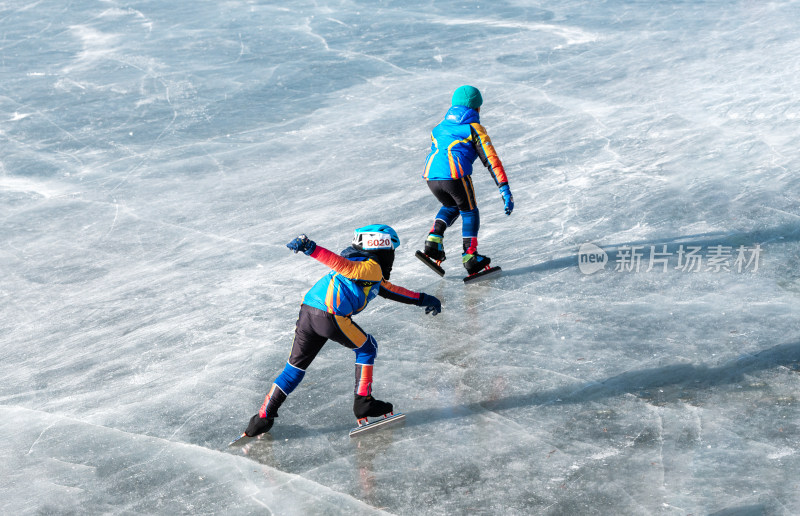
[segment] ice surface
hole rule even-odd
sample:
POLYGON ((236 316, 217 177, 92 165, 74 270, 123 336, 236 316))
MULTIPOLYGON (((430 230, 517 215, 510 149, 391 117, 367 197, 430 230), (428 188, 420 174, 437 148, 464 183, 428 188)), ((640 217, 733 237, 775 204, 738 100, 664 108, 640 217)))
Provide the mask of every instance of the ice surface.
POLYGON ((217 2, 11 1, 0 2, 0 458, 0 513, 391 514, 800 514, 800 323, 800 131, 800 3, 795 0, 714 2, 456 1, 217 2), (353 354, 334 343, 327 345, 285 405, 271 435, 239 448, 225 445, 241 432, 288 356, 300 298, 326 268, 283 247, 300 231, 337 252, 348 244, 353 228, 376 222, 392 224, 403 239, 392 282, 441 297, 445 311, 433 319, 416 308, 378 299, 356 320, 380 341, 374 392, 408 415, 404 425, 350 440, 353 354), (517 208, 509 218, 489 174, 477 167, 474 177, 482 217, 481 250, 505 270, 500 278, 465 287, 458 259, 460 222, 445 235, 447 275, 441 280, 415 259, 438 205, 420 177, 432 127, 443 115, 454 87, 472 83, 484 93, 483 120, 507 169, 517 208), (590 242, 607 254, 606 270, 584 275, 579 268, 579 249, 590 242), (694 247, 703 261, 701 271, 684 270, 681 253, 694 247), (717 245, 731 250, 728 270, 710 267, 717 245), (633 251, 641 257, 640 269, 619 270, 633 251), (737 248, 759 260, 734 266, 737 248))

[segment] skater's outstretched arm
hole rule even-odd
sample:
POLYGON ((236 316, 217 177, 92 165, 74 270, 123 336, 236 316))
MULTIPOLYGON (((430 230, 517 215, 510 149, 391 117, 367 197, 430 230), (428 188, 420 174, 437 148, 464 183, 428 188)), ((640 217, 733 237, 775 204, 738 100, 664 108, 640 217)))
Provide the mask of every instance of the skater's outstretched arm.
POLYGON ((305 235, 300 235, 289 243, 286 246, 296 252, 303 252, 319 261, 347 278, 378 282, 382 277, 382 272, 379 264, 375 260, 355 261, 349 260, 317 244, 305 235))
POLYGON ((384 298, 403 303, 426 307, 426 313, 432 313, 434 316, 441 312, 441 302, 434 296, 428 294, 415 292, 405 288, 391 284, 390 282, 383 280, 379 291, 379 295, 384 298))
POLYGON ((394 285, 387 280, 383 280, 378 295, 387 299, 407 304, 412 304, 419 305, 419 300, 422 294, 399 286, 394 285))
POLYGON ((510 215, 514 207, 514 203, 504 168, 484 127, 478 123, 472 123, 471 125, 475 143, 474 144, 475 148, 482 163, 487 167, 499 190, 504 202, 504 210, 507 215, 510 215))
POLYGON ((471 125, 474 137, 476 150, 481 161, 488 169, 497 186, 500 187, 508 183, 508 180, 503 165, 496 152, 489 136, 484 127, 478 123, 469 124, 471 125))

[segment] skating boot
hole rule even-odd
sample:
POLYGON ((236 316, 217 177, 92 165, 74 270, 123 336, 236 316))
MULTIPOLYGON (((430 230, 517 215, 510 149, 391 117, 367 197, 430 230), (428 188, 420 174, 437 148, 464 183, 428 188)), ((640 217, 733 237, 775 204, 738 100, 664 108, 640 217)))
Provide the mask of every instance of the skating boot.
POLYGON ((244 433, 247 437, 255 437, 270 430, 274 423, 274 417, 261 417, 257 414, 250 419, 249 424, 244 433))
POLYGON ((393 409, 393 405, 390 403, 378 400, 374 398, 370 395, 366 396, 355 395, 353 409, 355 416, 358 420, 366 419, 368 417, 377 417, 392 413, 393 409))
POLYGON ((443 262, 446 258, 443 246, 443 237, 432 233, 428 235, 425 243, 424 254, 439 265, 442 261, 443 262))
POLYGON ((462 253, 462 262, 469 275, 472 275, 488 267, 491 261, 489 257, 478 254, 476 250, 471 253, 462 253))
POLYGON ((440 263, 446 259, 442 242, 443 236, 432 233, 427 236, 424 248, 424 252, 418 250, 415 254, 416 257, 440 276, 444 276, 445 272, 440 263))
POLYGON ((353 437, 378 428, 382 428, 405 420, 405 415, 401 413, 394 414, 393 409, 393 404, 375 399, 370 395, 365 396, 355 395, 354 406, 354 413, 357 419, 358 426, 350 431, 350 436, 353 437), (369 422, 367 417, 379 418, 369 422))

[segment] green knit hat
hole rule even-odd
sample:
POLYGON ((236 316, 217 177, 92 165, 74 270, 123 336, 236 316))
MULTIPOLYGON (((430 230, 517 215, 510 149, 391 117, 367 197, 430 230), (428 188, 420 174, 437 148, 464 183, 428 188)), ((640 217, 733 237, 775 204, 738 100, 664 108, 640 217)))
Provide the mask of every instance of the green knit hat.
POLYGON ((456 89, 453 95, 451 104, 454 106, 464 106, 476 109, 482 105, 483 100, 480 92, 476 87, 465 85, 456 89))

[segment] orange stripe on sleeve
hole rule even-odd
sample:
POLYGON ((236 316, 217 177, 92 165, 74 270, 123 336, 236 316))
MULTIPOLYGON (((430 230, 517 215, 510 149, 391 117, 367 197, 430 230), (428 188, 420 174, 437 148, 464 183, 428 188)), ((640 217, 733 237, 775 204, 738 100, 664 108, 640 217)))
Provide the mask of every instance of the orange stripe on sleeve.
POLYGON ((349 260, 318 245, 317 246, 311 256, 332 269, 346 277, 352 279, 359 279, 369 281, 380 281, 382 278, 382 272, 380 266, 375 260, 355 261, 349 260))
POLYGON ((509 183, 501 161, 496 152, 489 136, 484 127, 478 123, 469 124, 475 129, 479 139, 479 143, 481 146, 489 164, 489 170, 497 184, 509 183))

